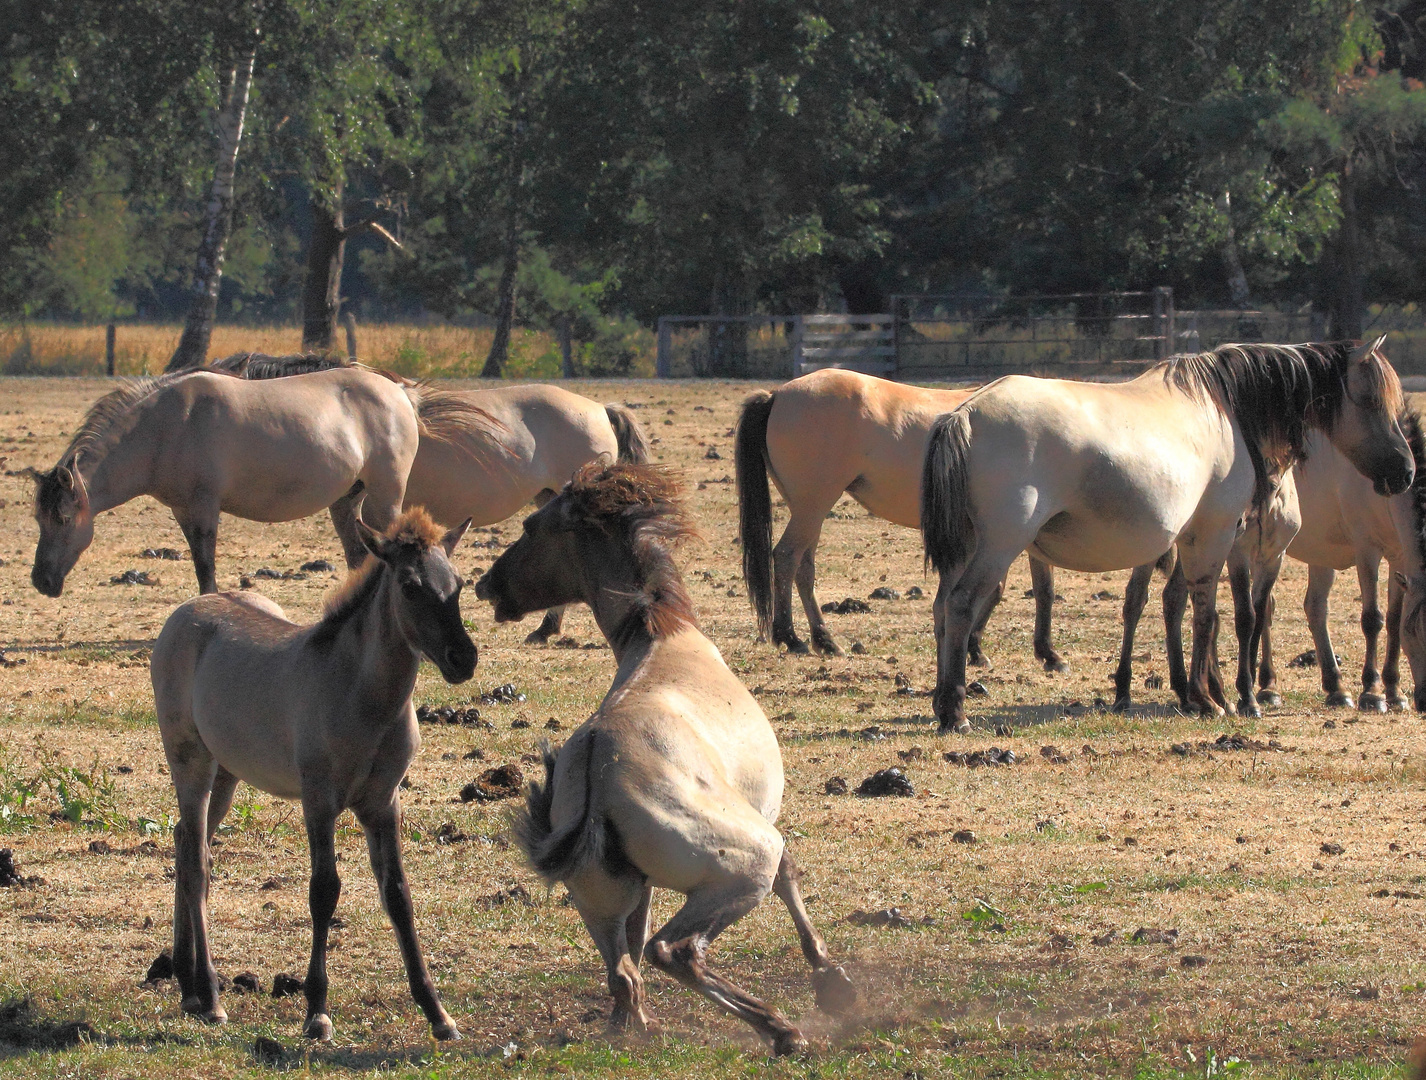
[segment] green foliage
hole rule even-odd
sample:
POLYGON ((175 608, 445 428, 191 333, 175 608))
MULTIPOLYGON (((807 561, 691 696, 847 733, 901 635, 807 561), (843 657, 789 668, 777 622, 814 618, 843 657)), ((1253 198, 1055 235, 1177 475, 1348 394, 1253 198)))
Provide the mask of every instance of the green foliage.
MULTIPOLYGON (((0 760, 0 831, 26 831, 44 820, 40 815, 47 812, 50 818, 86 828, 112 830, 130 828, 130 821, 118 810, 116 785, 111 775, 95 761, 87 770, 64 764, 55 753, 37 739, 33 763, 22 763, 11 754, 0 760)), ((138 826, 141 832, 151 831, 156 824, 140 817, 138 826)))

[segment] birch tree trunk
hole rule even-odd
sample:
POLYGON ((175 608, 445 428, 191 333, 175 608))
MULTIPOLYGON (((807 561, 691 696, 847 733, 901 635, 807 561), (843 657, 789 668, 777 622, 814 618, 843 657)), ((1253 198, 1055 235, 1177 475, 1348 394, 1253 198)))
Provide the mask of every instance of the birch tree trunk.
POLYGON ((206 362, 216 311, 225 249, 232 223, 235 170, 255 61, 256 44, 229 74, 227 91, 217 119, 219 142, 212 187, 207 207, 204 232, 198 252, 192 288, 192 298, 185 326, 178 345, 166 368, 169 372, 199 366, 206 362))

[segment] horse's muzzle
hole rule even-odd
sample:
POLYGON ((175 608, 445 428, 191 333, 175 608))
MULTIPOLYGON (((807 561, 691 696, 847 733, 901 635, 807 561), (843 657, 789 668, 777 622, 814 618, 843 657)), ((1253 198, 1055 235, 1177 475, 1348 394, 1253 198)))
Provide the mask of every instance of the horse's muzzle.
POLYGON ((473 677, 478 663, 478 650, 474 642, 468 639, 464 644, 454 644, 446 647, 439 658, 432 658, 441 672, 442 676, 448 683, 455 684, 464 683, 473 677))
POLYGON ((479 578, 475 583, 474 588, 477 599, 484 601, 491 599, 491 588, 489 582, 490 574, 486 573, 479 578))
POLYGON ((1396 495, 1407 490, 1415 479, 1415 468, 1414 461, 1407 459, 1396 468, 1377 475, 1373 482, 1374 491, 1379 495, 1385 497, 1396 495))
POLYGON ((57 598, 62 595, 64 584, 64 577, 44 572, 37 566, 32 569, 31 579, 33 587, 43 595, 52 598, 57 598))

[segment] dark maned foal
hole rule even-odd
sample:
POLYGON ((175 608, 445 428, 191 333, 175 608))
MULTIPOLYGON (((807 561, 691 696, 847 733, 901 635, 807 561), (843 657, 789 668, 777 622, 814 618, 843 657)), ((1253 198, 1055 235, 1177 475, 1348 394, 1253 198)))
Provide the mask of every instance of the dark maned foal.
POLYGON ((238 780, 302 804, 312 864, 309 898, 313 928, 312 951, 305 985, 308 1007, 304 1035, 329 1040, 327 937, 340 892, 333 841, 337 816, 350 807, 363 827, 382 902, 397 933, 412 993, 439 1039, 459 1039, 457 1028, 441 1005, 420 951, 400 848, 399 785, 420 743, 411 696, 422 655, 430 659, 449 683, 465 682, 473 676, 478 654, 462 623, 458 602, 462 581, 448 560, 470 522, 442 535, 422 508, 404 512, 383 536, 356 520, 362 540, 372 556, 329 601, 325 617, 313 626, 296 626, 269 599, 249 593, 208 594, 185 602, 170 616, 154 647, 151 668, 158 720, 181 814, 176 830, 174 964, 186 1012, 218 1024, 225 1021, 209 947, 207 905, 211 838, 230 807, 238 780))
POLYGON ((833 1012, 851 1008, 857 995, 842 969, 833 964, 799 897, 797 870, 776 827, 784 784, 780 747, 763 711, 697 626, 692 605, 668 549, 693 530, 669 473, 653 466, 592 464, 583 468, 555 499, 526 520, 522 537, 506 550, 476 586, 478 596, 493 602, 497 621, 516 621, 529 612, 581 600, 589 605, 619 664, 614 682, 597 712, 555 754, 545 749, 546 780, 531 785, 526 811, 517 822, 519 840, 532 864, 547 881, 563 881, 605 961, 614 1005, 611 1026, 650 1026, 639 968, 641 956, 749 1024, 782 1055, 807 1046, 800 1030, 777 1011, 710 969, 706 955, 713 940, 774 890, 793 916, 821 1007, 833 1012), (658 933, 648 940, 650 899, 654 886, 683 892, 688 901, 658 933))

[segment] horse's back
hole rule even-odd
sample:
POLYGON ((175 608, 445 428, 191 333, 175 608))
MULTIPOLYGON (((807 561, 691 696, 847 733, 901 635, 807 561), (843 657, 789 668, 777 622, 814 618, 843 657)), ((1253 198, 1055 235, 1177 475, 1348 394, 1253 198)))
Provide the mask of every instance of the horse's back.
POLYGON ((804 498, 818 504, 848 491, 874 515, 912 528, 919 524, 919 482, 929 431, 936 417, 959 406, 971 391, 931 390, 829 367, 778 387, 768 419, 767 449, 770 472, 782 495, 795 507, 804 498))

